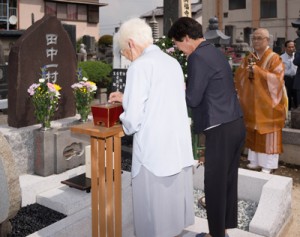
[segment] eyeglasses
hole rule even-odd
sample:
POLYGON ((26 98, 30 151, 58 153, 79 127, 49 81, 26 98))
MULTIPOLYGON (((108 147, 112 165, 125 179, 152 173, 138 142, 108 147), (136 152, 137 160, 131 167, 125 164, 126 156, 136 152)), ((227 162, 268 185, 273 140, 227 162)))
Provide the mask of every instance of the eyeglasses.
POLYGON ((251 40, 254 41, 261 41, 267 38, 268 37, 252 37, 251 40))

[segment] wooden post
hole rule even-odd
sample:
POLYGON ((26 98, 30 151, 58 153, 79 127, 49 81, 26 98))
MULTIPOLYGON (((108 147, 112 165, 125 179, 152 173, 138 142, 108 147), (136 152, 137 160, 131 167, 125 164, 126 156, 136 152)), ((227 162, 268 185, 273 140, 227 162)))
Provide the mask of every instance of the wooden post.
POLYGON ((70 128, 72 132, 89 135, 91 143, 91 185, 92 207, 92 237, 122 237, 122 224, 121 173, 121 138, 123 135, 122 125, 116 125, 110 128, 96 126, 92 123, 83 123, 85 124, 75 125, 70 128))

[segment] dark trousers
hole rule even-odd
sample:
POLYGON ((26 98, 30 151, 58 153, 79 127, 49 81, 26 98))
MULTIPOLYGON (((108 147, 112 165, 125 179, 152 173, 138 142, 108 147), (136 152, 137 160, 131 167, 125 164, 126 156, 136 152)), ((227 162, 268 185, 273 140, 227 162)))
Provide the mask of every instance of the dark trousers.
POLYGON ((288 99, 288 108, 289 110, 293 107, 297 108, 298 107, 297 90, 293 89, 293 86, 295 78, 293 75, 293 77, 289 76, 284 76, 285 86, 287 91, 288 99))
POLYGON ((214 237, 224 237, 225 229, 236 228, 237 226, 238 202, 238 171, 240 158, 245 139, 245 128, 243 118, 241 118, 234 121, 220 125, 214 128, 204 131, 205 137, 205 175, 204 179, 205 195, 208 224, 210 233, 214 237))

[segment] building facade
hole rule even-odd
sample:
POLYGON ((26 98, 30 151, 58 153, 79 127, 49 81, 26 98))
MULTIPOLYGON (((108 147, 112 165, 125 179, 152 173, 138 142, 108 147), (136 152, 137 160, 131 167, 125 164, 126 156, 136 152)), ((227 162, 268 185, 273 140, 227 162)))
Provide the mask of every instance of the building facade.
POLYGON ((299 16, 300 5, 298 0, 202 0, 203 9, 202 14, 203 29, 206 29, 210 18, 216 16, 219 21, 219 30, 223 31, 225 34, 231 36, 232 43, 235 43, 237 39, 241 39, 245 42, 250 43, 250 36, 254 29, 261 27, 268 29, 273 37, 273 42, 278 45, 282 46, 286 40, 294 40, 298 37, 296 33, 297 29, 292 27, 292 22, 296 21, 299 16))
POLYGON ((11 44, 19 38, 25 30, 31 26, 35 22, 39 20, 47 14, 54 15, 57 17, 68 31, 69 34, 72 35, 71 39, 73 43, 84 36, 89 36, 89 39, 98 40, 100 27, 99 22, 99 8, 109 4, 99 3, 99 0, 0 0, 0 39, 1 43, 0 52, 0 64, 7 61, 11 44))
POLYGON ((35 22, 42 18, 46 14, 56 15, 57 17, 62 23, 76 26, 76 37, 77 39, 85 35, 89 35, 98 39, 99 37, 99 8, 108 5, 106 4, 102 4, 97 0, 0 0, 0 29, 9 31, 14 30, 25 30, 35 22))
MULTIPOLYGON (((148 12, 147 12, 140 16, 140 17, 145 19, 146 21, 146 22, 150 23, 154 16, 156 21, 157 21, 159 36, 160 37, 165 34, 164 33, 163 31, 164 25, 164 7, 162 6, 160 6, 156 8, 148 12)), ((191 14, 192 18, 196 20, 200 23, 202 24, 202 7, 201 0, 197 0, 199 1, 196 3, 191 3, 191 14)))

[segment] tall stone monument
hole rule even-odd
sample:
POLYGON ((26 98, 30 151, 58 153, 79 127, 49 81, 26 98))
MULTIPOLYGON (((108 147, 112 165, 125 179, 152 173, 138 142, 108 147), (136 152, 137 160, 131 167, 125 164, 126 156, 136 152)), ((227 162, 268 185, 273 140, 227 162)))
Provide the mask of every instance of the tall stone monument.
POLYGON ((50 82, 55 83, 61 86, 61 98, 59 102, 59 107, 54 116, 53 120, 74 116, 76 112, 75 105, 75 100, 71 86, 76 80, 77 62, 76 53, 69 36, 59 20, 54 16, 47 15, 40 20, 36 22, 24 32, 11 49, 9 56, 8 81, 8 124, 9 126, 18 128, 36 124, 37 122, 34 116, 34 109, 33 104, 27 90, 32 83, 37 83, 41 75, 41 68, 46 66, 47 70, 47 78, 50 82))
POLYGON ((187 17, 191 17, 191 1, 189 0, 164 0, 164 11, 163 30, 163 34, 166 35, 167 35, 168 32, 173 23, 180 17, 184 17, 183 16, 187 17))

